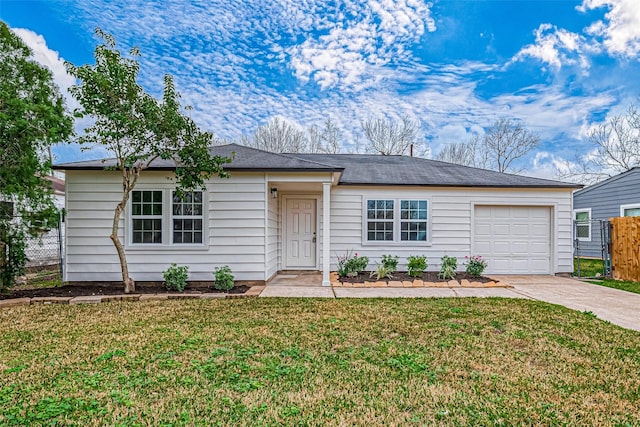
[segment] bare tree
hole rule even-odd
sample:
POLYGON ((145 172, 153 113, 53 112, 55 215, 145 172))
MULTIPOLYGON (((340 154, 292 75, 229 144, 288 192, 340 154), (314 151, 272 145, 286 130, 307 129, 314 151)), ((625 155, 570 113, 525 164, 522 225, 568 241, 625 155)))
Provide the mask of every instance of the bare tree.
POLYGON ((565 162, 563 170, 558 172, 559 178, 576 180, 586 184, 592 184, 640 165, 640 113, 635 105, 631 104, 624 115, 614 116, 605 123, 594 128, 588 134, 588 139, 593 149, 583 155, 577 154, 575 162, 565 162))
POLYGON ((468 142, 446 144, 434 158, 436 160, 473 167, 481 167, 477 148, 479 140, 477 136, 468 142))
POLYGON ((309 151, 313 153, 324 153, 335 154, 340 151, 340 142, 342 138, 342 133, 339 127, 329 117, 325 120, 323 129, 321 129, 316 125, 310 126, 308 130, 309 138, 309 151))
POLYGON ((401 122, 377 118, 375 119, 369 119, 362 123, 362 128, 370 146, 370 150, 384 155, 405 154, 411 145, 415 143, 420 127, 420 122, 412 119, 405 115, 401 118, 401 122))
POLYGON ((278 117, 272 117, 268 123, 257 128, 252 137, 243 136, 240 140, 240 144, 272 152, 283 153, 295 153, 306 152, 308 149, 308 142, 306 133, 302 130, 297 129, 287 121, 278 117))
POLYGON ((539 136, 529 131, 518 121, 503 118, 495 122, 493 126, 488 129, 484 136, 479 139, 479 143, 477 149, 479 164, 502 173, 511 172, 516 173, 522 170, 515 167, 513 163, 525 156, 539 145, 540 140, 539 136))

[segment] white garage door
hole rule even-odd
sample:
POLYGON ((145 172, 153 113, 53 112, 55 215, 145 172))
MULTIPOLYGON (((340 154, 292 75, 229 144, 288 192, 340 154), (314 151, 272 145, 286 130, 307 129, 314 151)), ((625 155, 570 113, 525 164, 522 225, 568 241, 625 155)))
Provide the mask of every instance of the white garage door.
POLYGON ((476 206, 474 221, 474 241, 473 254, 483 256, 488 262, 487 273, 500 274, 551 274, 551 209, 547 207, 517 206, 476 206))

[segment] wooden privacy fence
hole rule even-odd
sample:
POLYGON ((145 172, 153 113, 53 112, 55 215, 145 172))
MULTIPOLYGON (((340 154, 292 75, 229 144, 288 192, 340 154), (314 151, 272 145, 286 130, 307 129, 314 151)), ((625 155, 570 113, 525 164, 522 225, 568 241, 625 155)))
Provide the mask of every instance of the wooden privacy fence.
POLYGON ((612 273, 614 279, 640 282, 640 217, 620 217, 611 219, 611 253, 612 273))

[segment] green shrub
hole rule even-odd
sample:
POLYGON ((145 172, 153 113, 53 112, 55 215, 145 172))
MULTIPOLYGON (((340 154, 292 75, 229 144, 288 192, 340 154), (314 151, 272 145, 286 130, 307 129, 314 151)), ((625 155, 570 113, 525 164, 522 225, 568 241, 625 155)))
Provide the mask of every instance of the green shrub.
POLYGON ((468 257, 464 257, 468 260, 466 263, 466 273, 474 277, 480 277, 483 273, 488 264, 481 256, 474 256, 468 257))
POLYGON ((378 280, 385 278, 389 279, 393 278, 392 273, 396 271, 385 265, 384 262, 380 264, 376 262, 376 269, 370 272, 370 277, 375 277, 377 281, 378 280))
POLYGON ((215 269, 213 273, 215 278, 214 285, 215 289, 227 291, 233 288, 234 284, 234 277, 230 268, 228 265, 226 265, 215 269))
POLYGON ((412 256, 407 257, 407 272, 409 276, 416 277, 420 277, 427 268, 428 266, 426 256, 412 256))
POLYGON ((382 255, 382 265, 388 270, 392 273, 397 271, 399 257, 398 256, 386 255, 382 255))
POLYGON ((368 257, 364 256, 360 256, 356 253, 352 256, 349 250, 346 255, 342 256, 337 256, 338 262, 337 264, 338 268, 337 272, 340 277, 354 275, 354 276, 363 271, 367 268, 369 261, 368 257))
POLYGON ((446 255, 441 258, 442 265, 439 274, 439 278, 445 280, 449 280, 454 279, 456 274, 457 268, 457 257, 451 257, 446 255))
POLYGON ((188 266, 178 266, 177 264, 173 263, 167 270, 163 272, 163 275, 165 282, 166 289, 170 291, 174 291, 183 292, 186 286, 186 281, 188 277, 188 266))

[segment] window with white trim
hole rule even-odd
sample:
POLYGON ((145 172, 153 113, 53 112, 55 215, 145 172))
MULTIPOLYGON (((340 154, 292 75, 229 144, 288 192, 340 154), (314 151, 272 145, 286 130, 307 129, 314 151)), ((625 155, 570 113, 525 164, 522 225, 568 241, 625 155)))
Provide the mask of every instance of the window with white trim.
POLYGON ((575 230, 577 239, 583 241, 591 241, 591 208, 587 209, 578 209, 574 210, 574 218, 576 225, 575 230))
POLYGON ((629 204, 625 205, 621 205, 620 208, 620 216, 623 217, 635 217, 640 216, 640 204, 629 204))
POLYGON ((172 244, 202 244, 203 240, 203 195, 201 191, 185 192, 181 198, 177 192, 173 191, 172 194, 172 244))
POLYGON ((427 222, 428 218, 427 209, 427 200, 402 200, 400 203, 400 241, 427 241, 427 222))
POLYGON ((155 190, 134 190, 131 197, 132 235, 132 244, 162 244, 163 214, 163 192, 155 190))
POLYGON ((393 242, 397 243, 420 242, 428 242, 428 201, 419 199, 372 199, 366 201, 365 215, 366 221, 364 242, 393 242))
POLYGON ((367 241, 394 241, 394 200, 367 200, 367 241))

